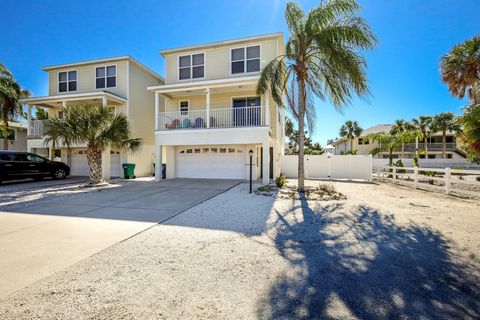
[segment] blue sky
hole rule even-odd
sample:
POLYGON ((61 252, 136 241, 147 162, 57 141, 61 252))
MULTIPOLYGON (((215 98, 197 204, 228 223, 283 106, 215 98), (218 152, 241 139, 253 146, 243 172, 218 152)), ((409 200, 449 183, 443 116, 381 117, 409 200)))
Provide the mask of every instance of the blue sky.
MULTIPOLYGON (((202 1, 104 0, 100 1, 2 0, 0 4, 2 15, 2 30, 0 34, 0 61, 8 67, 19 81, 35 95, 47 95, 47 74, 41 70, 41 66, 121 55, 131 55, 160 74, 164 76, 164 64, 158 50, 175 47, 280 31, 289 36, 283 17, 286 2, 282 0, 216 0, 202 1)), ((365 128, 378 123, 389 123, 399 118, 410 119, 421 114, 433 114, 445 111, 460 112, 465 102, 452 97, 439 77, 439 58, 455 44, 479 33, 480 27, 480 0, 364 0, 359 2, 363 8, 362 14, 367 20, 379 39, 379 45, 374 51, 365 53, 369 64, 368 75, 372 95, 367 102, 357 99, 339 115, 328 103, 317 101, 317 129, 313 136, 314 140, 324 144, 327 138, 336 138, 340 125, 348 119, 357 120, 365 128)), ((306 10, 318 5, 319 1, 302 0, 297 2, 306 10)))

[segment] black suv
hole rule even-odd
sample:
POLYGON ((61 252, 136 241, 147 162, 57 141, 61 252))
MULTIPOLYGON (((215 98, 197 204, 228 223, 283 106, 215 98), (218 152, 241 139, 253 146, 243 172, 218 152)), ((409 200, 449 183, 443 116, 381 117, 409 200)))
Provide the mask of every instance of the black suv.
POLYGON ((2 181, 32 178, 36 180, 40 180, 46 177, 51 177, 54 179, 65 179, 70 173, 70 168, 62 162, 53 161, 32 153, 25 152, 5 151, 0 151, 0 184, 2 181))

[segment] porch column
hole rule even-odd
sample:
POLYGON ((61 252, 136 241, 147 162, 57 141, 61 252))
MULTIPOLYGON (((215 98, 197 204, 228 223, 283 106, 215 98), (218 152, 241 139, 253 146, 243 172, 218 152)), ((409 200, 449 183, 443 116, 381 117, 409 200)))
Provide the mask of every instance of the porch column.
POLYGON ((107 106, 107 97, 106 96, 102 96, 102 106, 105 107, 107 106))
POLYGON ((62 107, 65 108, 66 108, 67 104, 67 103, 64 99, 62 102, 62 107))
POLYGON ((268 140, 268 136, 267 139, 262 145, 263 149, 263 166, 262 171, 263 175, 262 182, 264 185, 269 183, 270 181, 270 160, 269 158, 270 154, 269 150, 270 148, 268 140))
POLYGON ((27 107, 27 118, 28 122, 27 131, 27 135, 31 135, 31 128, 32 122, 31 124, 32 118, 31 111, 32 108, 30 104, 28 104, 27 107))
POLYGON ((210 88, 206 88, 205 93, 206 91, 206 120, 207 128, 210 128, 210 88))
POLYGON ((155 181, 158 182, 162 179, 162 145, 157 144, 157 141, 155 144, 155 181))
POLYGON ((102 175, 103 179, 107 180, 110 179, 110 147, 106 147, 104 151, 102 153, 102 175))
POLYGON ((268 91, 267 90, 265 97, 265 125, 268 126, 270 125, 270 95, 268 91))
POLYGON ((156 91, 155 94, 155 130, 159 130, 159 95, 156 91))

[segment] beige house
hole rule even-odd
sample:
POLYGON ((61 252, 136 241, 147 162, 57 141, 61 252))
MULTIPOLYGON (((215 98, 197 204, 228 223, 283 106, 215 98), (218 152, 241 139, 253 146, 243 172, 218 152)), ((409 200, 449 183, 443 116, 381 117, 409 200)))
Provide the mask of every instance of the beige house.
MULTIPOLYGON (((360 136, 353 139, 353 150, 356 150, 358 155, 366 155, 378 145, 376 144, 372 144, 366 137, 371 134, 382 132, 388 132, 392 129, 392 124, 379 124, 364 130, 360 136)), ((449 159, 465 159, 465 153, 461 148, 454 133, 452 132, 447 132, 446 139, 446 157, 449 159)), ((431 134, 427 141, 427 157, 430 159, 442 158, 442 132, 437 132, 431 134)), ((346 138, 335 140, 335 154, 343 154, 348 152, 351 150, 350 143, 346 138)), ((417 143, 415 141, 411 143, 406 143, 404 146, 403 158, 413 158, 416 148, 417 143)), ((401 147, 393 151, 393 158, 402 158, 402 152, 401 147)), ((374 158, 388 158, 388 152, 381 152, 374 158)), ((418 141, 418 149, 423 150, 424 148, 424 141, 418 141)), ((425 158, 425 154, 421 154, 419 158, 425 158)))
POLYGON ((14 121, 10 121, 8 122, 9 128, 13 129, 14 133, 14 138, 11 140, 9 142, 8 150, 25 152, 26 150, 27 152, 27 123, 25 123, 14 121))
POLYGON ((160 52, 165 60, 165 84, 148 86, 148 90, 155 94, 155 144, 157 179, 161 177, 160 167, 162 163, 166 165, 166 177, 248 179, 249 175, 250 151, 253 159, 253 179, 263 178, 264 183, 280 174, 284 135, 284 110, 277 106, 269 94, 261 96, 257 95, 256 89, 262 68, 273 59, 284 52, 283 33, 276 33, 233 40, 169 49, 160 52))
POLYGON ((58 159, 68 164, 71 168, 71 175, 88 175, 88 168, 85 151, 85 145, 76 145, 69 149, 64 146, 53 146, 45 142, 44 135, 45 120, 35 120, 32 115, 32 106, 40 106, 46 108, 49 117, 55 116, 62 117, 62 107, 80 104, 98 104, 110 108, 117 113, 121 112, 126 114, 133 129, 133 137, 142 139, 143 143, 141 149, 134 154, 127 153, 120 150, 106 150, 102 156, 102 166, 104 178, 121 176, 121 164, 127 162, 136 163, 136 176, 147 176, 153 174, 154 136, 154 112, 151 106, 154 104, 154 93, 146 90, 147 86, 159 85, 165 83, 163 78, 130 56, 117 57, 51 66, 42 68, 48 73, 48 96, 30 98, 22 101, 28 105, 28 126, 27 147, 28 151, 58 159))

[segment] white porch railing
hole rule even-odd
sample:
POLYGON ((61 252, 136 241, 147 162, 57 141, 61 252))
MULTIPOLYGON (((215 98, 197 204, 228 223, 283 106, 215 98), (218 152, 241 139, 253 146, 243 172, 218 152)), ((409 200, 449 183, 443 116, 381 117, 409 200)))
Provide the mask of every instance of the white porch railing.
POLYGON ((29 122, 29 128, 28 135, 35 136, 43 136, 45 131, 46 131, 46 124, 47 120, 33 120, 29 122))
POLYGON ((476 179, 480 176, 480 170, 465 170, 446 168, 401 167, 392 167, 386 166, 383 171, 380 169, 374 170, 374 176, 378 179, 412 187, 416 189, 436 190, 445 192, 447 194, 467 195, 476 198, 480 198, 480 181, 476 179))
POLYGON ((260 106, 255 106, 251 107, 231 108, 213 108, 209 110, 209 120, 208 118, 206 109, 198 110, 193 110, 186 112, 164 112, 159 114, 159 127, 156 129, 161 131, 170 130, 198 129, 205 128, 223 128, 248 127, 265 126, 266 124, 264 107, 260 106))

